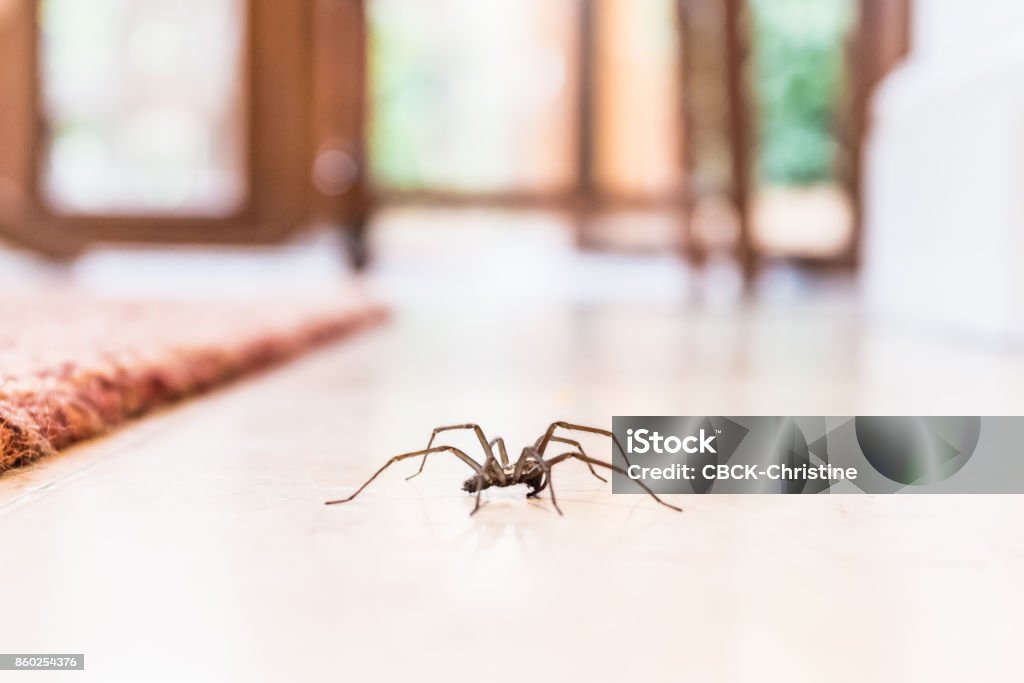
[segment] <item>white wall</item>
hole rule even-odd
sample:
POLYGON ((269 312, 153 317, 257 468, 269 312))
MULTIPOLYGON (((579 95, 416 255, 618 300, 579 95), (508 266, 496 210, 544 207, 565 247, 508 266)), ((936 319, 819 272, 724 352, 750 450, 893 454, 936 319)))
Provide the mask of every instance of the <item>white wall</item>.
POLYGON ((910 60, 887 79, 875 97, 873 125, 866 150, 864 286, 869 309, 879 315, 997 341, 1024 342, 1024 87, 1024 40, 1012 39, 1024 24, 1024 2, 917 0, 910 60))
POLYGON ((1021 28, 1024 24, 1024 3, 1019 0, 913 0, 912 47, 915 58, 931 61, 968 57, 994 45, 1006 42, 1021 42, 1021 28))

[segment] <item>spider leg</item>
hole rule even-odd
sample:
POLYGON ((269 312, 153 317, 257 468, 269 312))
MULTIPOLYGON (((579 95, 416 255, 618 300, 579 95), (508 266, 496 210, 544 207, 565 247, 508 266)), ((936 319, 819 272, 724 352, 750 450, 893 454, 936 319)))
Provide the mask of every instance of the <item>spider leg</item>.
POLYGON ((540 484, 537 488, 532 490, 527 493, 527 498, 536 498, 548 487, 550 478, 550 468, 547 467, 547 463, 535 451, 528 454, 529 459, 533 460, 539 464, 543 471, 542 479, 540 484))
POLYGON ((479 478, 483 477, 484 468, 464 452, 452 446, 441 446, 397 455, 391 458, 366 481, 363 485, 347 498, 327 501, 325 505, 331 505, 349 502, 357 496, 385 470, 392 465, 402 460, 422 455, 424 459, 432 453, 451 452, 472 468, 479 478))
MULTIPOLYGON (((628 476, 627 472, 618 466, 578 453, 571 452, 555 456, 545 462, 549 469, 555 465, 569 458, 574 458, 591 464, 600 466, 614 471, 626 476, 628 476)), ((657 502, 671 509, 682 512, 682 509, 666 502, 657 496, 647 485, 640 481, 633 480, 640 486, 657 502)))
POLYGON ((541 488, 534 492, 535 494, 541 492, 546 486, 548 489, 553 506, 560 516, 564 516, 557 502, 551 476, 551 468, 549 463, 538 457, 537 460, 543 468, 545 472, 545 480, 541 488))
MULTIPOLYGON (((558 436, 552 436, 549 440, 549 442, 556 442, 566 444, 575 447, 580 454, 586 455, 586 454, 582 446, 578 441, 558 436)), ((591 474, 603 482, 607 483, 608 480, 598 474, 591 463, 587 462, 586 464, 591 474)))
POLYGON ((574 424, 562 421, 556 421, 551 424, 545 433, 539 440, 537 446, 538 452, 543 455, 548 444, 553 438, 555 430, 559 428, 565 429, 571 431, 579 431, 607 436, 611 438, 615 446, 625 461, 627 466, 632 464, 617 437, 611 432, 604 429, 574 424))
MULTIPOLYGON (((551 475, 551 470, 549 466, 545 470, 545 478, 539 488, 527 494, 527 497, 537 497, 546 487, 550 485, 551 475)), ((582 446, 576 441, 557 436, 553 436, 549 441, 568 444, 576 447, 579 455, 587 456, 582 446)), ((557 456, 549 461, 539 460, 545 466, 563 461, 565 456, 573 455, 567 452, 561 456, 557 456)), ((606 484, 608 480, 598 474, 591 463, 585 461, 585 463, 592 474, 606 484)))
MULTIPOLYGON (((479 425, 472 423, 438 427, 433 429, 426 449, 432 448, 437 435, 442 432, 456 430, 473 430, 479 440, 485 454, 493 458, 493 451, 485 436, 483 431, 479 425)), ((414 474, 407 477, 407 480, 414 478, 423 472, 426 461, 426 456, 424 456, 419 468, 414 474)))
POLYGON ((470 516, 474 516, 481 506, 481 495, 483 488, 483 479, 482 475, 477 474, 477 486, 475 500, 475 504, 473 509, 470 513, 470 516))
POLYGON ((529 459, 540 460, 538 452, 533 448, 525 448, 517 460, 513 471, 512 480, 518 483, 521 482, 522 473, 529 459))
POLYGON ((544 489, 548 487, 551 479, 551 468, 549 468, 543 458, 535 457, 534 458, 544 471, 541 478, 541 485, 526 494, 526 498, 539 498, 544 493, 544 489))
POLYGON ((498 457, 502 466, 507 468, 509 465, 509 460, 504 439, 499 436, 489 442, 489 446, 493 448, 494 444, 498 446, 498 457))

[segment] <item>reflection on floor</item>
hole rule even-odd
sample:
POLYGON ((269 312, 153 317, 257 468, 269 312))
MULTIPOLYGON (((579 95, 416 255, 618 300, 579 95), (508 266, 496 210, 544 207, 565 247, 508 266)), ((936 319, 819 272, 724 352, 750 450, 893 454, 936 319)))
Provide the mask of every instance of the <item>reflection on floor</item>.
MULTIPOLYGON (((695 301, 726 306, 728 311, 740 302, 741 284, 738 269, 726 259, 715 259, 698 274, 688 268, 675 249, 634 253, 576 250, 572 224, 561 215, 544 212, 509 212, 453 210, 396 210, 387 212, 376 222, 372 249, 376 259, 371 278, 387 297, 417 306, 446 307, 484 300, 517 307, 629 304, 645 307, 682 307, 695 301)), ((850 282, 813 280, 789 268, 770 268, 761 281, 759 295, 762 300, 815 297, 823 292, 850 291, 850 282)), ((641 220, 622 215, 615 229, 646 231, 641 220)))

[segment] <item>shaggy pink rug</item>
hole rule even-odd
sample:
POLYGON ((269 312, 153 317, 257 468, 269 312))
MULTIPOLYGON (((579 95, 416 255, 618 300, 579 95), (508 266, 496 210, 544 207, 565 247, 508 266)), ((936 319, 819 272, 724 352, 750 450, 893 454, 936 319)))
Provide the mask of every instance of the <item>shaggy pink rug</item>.
POLYGON ((252 305, 199 303, 128 302, 49 296, 31 300, 0 301, 0 472, 27 463, 79 441, 100 434, 125 420, 161 405, 190 396, 238 376, 288 358, 314 346, 345 336, 383 319, 385 312, 378 306, 366 304, 267 302, 252 305))

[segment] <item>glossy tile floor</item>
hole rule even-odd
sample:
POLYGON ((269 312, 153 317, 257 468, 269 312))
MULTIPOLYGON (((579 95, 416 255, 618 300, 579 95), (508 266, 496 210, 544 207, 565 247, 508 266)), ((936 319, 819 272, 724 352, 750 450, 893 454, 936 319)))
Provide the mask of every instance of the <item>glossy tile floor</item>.
MULTIPOLYGON (((548 228, 489 240, 460 234, 451 253, 423 259, 436 245, 395 220, 377 234, 382 259, 367 284, 399 304, 391 325, 166 412, 0 480, 1 650, 9 652, 85 652, 86 672, 31 675, 44 680, 273 681, 1005 680, 1016 677, 1024 572, 1023 497, 943 496, 706 497, 677 499, 686 512, 670 513, 644 497, 617 495, 572 464, 555 472, 564 517, 515 488, 496 492, 472 519, 470 498, 459 490, 465 467, 438 458, 418 480, 403 481, 416 465, 400 464, 350 506, 324 507, 322 501, 353 490, 389 455, 423 446, 435 425, 473 420, 517 445, 530 441, 555 417, 608 425, 612 414, 685 414, 1024 413, 1024 356, 867 321, 849 285, 816 286, 780 275, 773 295, 745 305, 728 298, 729 274, 715 276, 713 289, 668 259, 578 257, 548 228)), ((609 452, 599 438, 585 441, 596 455, 609 452)))

